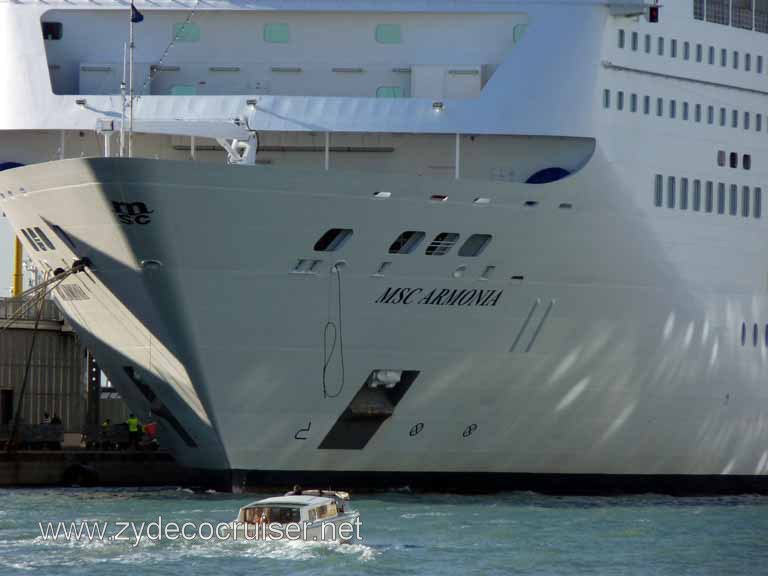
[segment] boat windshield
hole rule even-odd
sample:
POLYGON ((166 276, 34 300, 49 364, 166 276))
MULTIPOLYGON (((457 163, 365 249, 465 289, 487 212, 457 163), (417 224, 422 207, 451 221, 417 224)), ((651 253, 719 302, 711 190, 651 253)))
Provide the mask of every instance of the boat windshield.
POLYGON ((244 517, 244 521, 250 524, 271 523, 286 524, 300 521, 300 513, 299 508, 285 507, 253 507, 245 510, 244 517))

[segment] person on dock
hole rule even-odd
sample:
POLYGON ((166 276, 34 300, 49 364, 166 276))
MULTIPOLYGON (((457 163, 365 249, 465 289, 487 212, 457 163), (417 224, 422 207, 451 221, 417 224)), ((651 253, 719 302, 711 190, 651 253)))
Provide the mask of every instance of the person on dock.
POLYGON ((61 419, 55 412, 51 420, 51 424, 54 425, 60 425, 63 423, 61 419))
POLYGON ((51 418, 48 412, 44 412, 43 418, 41 423, 44 424, 51 424, 51 418))
POLYGON ((140 424, 138 419, 132 412, 126 422, 128 426, 129 436, 129 448, 137 449, 139 444, 140 438, 140 424))

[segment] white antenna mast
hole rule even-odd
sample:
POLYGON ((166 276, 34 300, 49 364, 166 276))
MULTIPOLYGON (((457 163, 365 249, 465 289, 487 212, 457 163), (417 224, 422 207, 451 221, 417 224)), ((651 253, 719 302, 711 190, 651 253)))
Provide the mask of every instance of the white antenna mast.
POLYGON ((133 111, 134 97, 133 74, 134 39, 133 27, 134 23, 134 13, 133 0, 131 4, 129 35, 129 103, 130 107, 129 112, 128 152, 128 157, 132 157, 133 153, 133 111))
POLYGON ((126 94, 126 77, 127 67, 126 63, 127 57, 127 46, 124 42, 123 72, 122 80, 120 85, 121 91, 121 112, 120 135, 120 157, 125 157, 125 132, 124 128, 125 124, 126 94))

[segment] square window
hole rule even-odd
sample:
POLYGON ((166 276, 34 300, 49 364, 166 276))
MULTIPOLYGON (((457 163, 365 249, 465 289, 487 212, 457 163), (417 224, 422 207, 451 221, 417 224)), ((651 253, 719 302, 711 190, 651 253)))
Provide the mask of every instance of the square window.
POLYGON ((408 254, 415 250, 425 237, 425 233, 420 231, 405 231, 399 235, 397 239, 392 243, 389 249, 389 254, 408 254))
POLYGON ((268 23, 264 25, 263 36, 265 42, 270 43, 286 44, 290 42, 290 28, 288 23, 268 23))
POLYGON ((174 41, 183 42, 198 42, 200 39, 200 29, 197 23, 189 22, 182 22, 180 23, 174 23, 173 30, 173 37, 174 41))
POLYGON ((458 255, 462 257, 475 257, 480 255, 486 248, 492 239, 491 235, 485 234, 473 234, 466 240, 459 250, 458 255))
POLYGON ((380 24, 376 26, 375 33, 375 39, 377 43, 384 44, 402 44, 402 35, 401 26, 398 24, 380 24))
POLYGON ((439 256, 447 254, 459 239, 459 233, 440 233, 435 236, 426 249, 426 255, 439 256))
POLYGON ((62 23, 58 22, 42 22, 42 33, 44 40, 61 40, 63 33, 63 27, 62 23))

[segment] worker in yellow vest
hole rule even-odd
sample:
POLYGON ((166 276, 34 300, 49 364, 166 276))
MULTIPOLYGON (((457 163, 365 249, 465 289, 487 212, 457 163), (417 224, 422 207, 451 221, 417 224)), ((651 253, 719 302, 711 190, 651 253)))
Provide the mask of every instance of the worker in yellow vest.
POLYGON ((133 413, 131 413, 126 421, 127 426, 128 424, 129 438, 129 446, 135 449, 138 448, 140 437, 140 423, 133 413))

